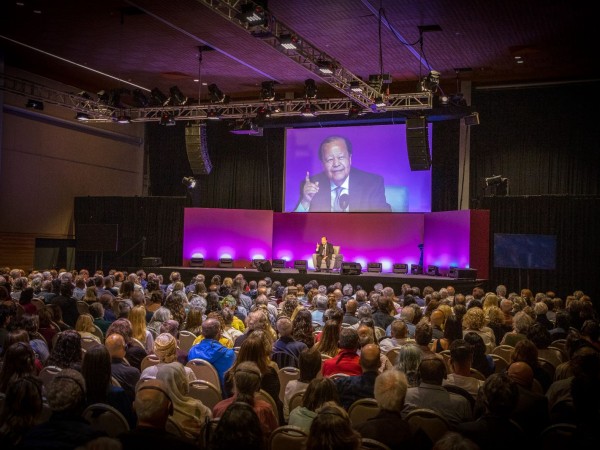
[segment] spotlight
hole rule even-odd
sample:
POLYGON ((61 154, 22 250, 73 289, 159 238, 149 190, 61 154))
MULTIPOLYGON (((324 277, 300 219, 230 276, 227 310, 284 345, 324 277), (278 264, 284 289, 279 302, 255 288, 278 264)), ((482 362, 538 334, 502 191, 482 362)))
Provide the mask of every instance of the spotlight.
POLYGON ((353 92, 359 93, 363 92, 361 82, 356 80, 357 81, 354 81, 350 82, 350 90, 353 92))
POLYGON ((348 114, 348 118, 351 119, 355 119, 365 114, 364 109, 363 111, 362 107, 355 103, 352 103, 352 104, 349 109, 348 114))
POLYGON ((258 107, 256 116, 257 120, 263 120, 266 118, 270 118, 271 116, 271 110, 268 106, 258 107))
POLYGON ((97 92, 98 97, 98 101, 102 103, 108 104, 109 98, 109 94, 108 92, 104 90, 101 90, 97 92))
POLYGON ((372 109, 376 112, 380 112, 385 111, 385 106, 386 108, 387 104, 383 97, 384 96, 379 96, 374 99, 374 104, 372 105, 372 109))
POLYGON ((220 120, 221 118, 220 112, 217 110, 211 109, 207 111, 207 119, 212 120, 220 120))
POLYGON ((44 105, 42 101, 37 100, 29 99, 26 104, 26 107, 29 108, 38 110, 42 110, 44 109, 44 105))
POLYGON ((297 36, 294 36, 290 34, 286 34, 279 37, 280 45, 287 50, 295 50, 298 48, 296 44, 298 44, 299 40, 297 36))
POLYGON ((194 189, 197 183, 196 179, 192 177, 183 177, 182 181, 183 182, 181 183, 189 189, 194 189))
POLYGON ((137 106, 143 108, 148 107, 149 103, 148 99, 143 93, 140 89, 135 89, 133 92, 133 99, 137 106))
POLYGON ((286 260, 284 259, 273 259, 272 262, 272 267, 280 269, 285 268, 286 260))
POLYGON ((247 118, 237 122, 235 128, 229 133, 241 135, 242 134, 251 135, 258 135, 262 136, 262 128, 259 128, 256 122, 252 119, 247 118))
POLYGON ((502 176, 500 175, 496 175, 489 177, 485 178, 485 182, 487 187, 494 186, 501 184, 502 180, 502 176))
POLYGON ((368 263, 367 266, 367 272, 376 273, 381 273, 382 271, 382 263, 377 262, 375 263, 368 263))
POLYGON ((202 257, 195 257, 193 256, 190 261, 190 267, 204 267, 204 258, 202 257))
POLYGON ((271 101, 275 99, 275 93, 274 86, 275 82, 271 80, 267 81, 265 81, 261 83, 260 99, 264 101, 271 101))
POLYGON ((81 97, 87 100, 90 100, 91 98, 90 94, 89 94, 85 91, 79 91, 81 92, 77 93, 77 96, 81 97))
POLYGON ((432 93, 436 92, 439 86, 440 72, 433 70, 432 69, 427 76, 420 81, 419 89, 423 92, 432 92, 432 93))
POLYGON ((305 94, 305 98, 309 99, 313 99, 317 97, 317 94, 318 90, 314 79, 306 79, 305 82, 305 89, 304 87, 305 94))
POLYGON ((122 114, 118 116, 116 122, 122 124, 127 124, 131 123, 131 117, 127 115, 123 114, 122 114))
POLYGON ((232 268, 233 266, 233 259, 229 257, 221 257, 219 261, 219 267, 222 268, 232 268))
POLYGON ((332 62, 325 60, 321 60, 323 59, 317 61, 317 66, 319 70, 322 74, 329 75, 333 74, 333 70, 334 66, 332 62))
POLYGON ((265 11, 261 6, 252 4, 251 2, 246 4, 242 5, 240 13, 236 16, 240 21, 248 23, 249 26, 257 26, 266 24, 267 20, 266 16, 265 11))
POLYGON ((474 112, 469 115, 464 117, 464 122, 466 126, 479 125, 480 121, 478 112, 474 112))
POLYGON ((177 86, 170 87, 171 101, 174 105, 181 106, 185 105, 187 104, 189 100, 181 91, 177 86))
POLYGON ((76 115, 76 120, 81 121, 89 121, 90 119, 90 118, 89 114, 81 112, 78 112, 76 115))
POLYGON ((169 100, 165 94, 157 88, 153 88, 150 94, 151 98, 151 104, 155 106, 166 106, 169 102, 169 100))
POLYGON ((315 105, 308 103, 306 103, 304 107, 301 110, 301 115, 305 117, 313 117, 317 115, 317 110, 315 105))
POLYGON ((225 95, 218 87, 216 84, 212 83, 212 84, 208 85, 208 89, 210 98, 211 103, 229 103, 229 96, 225 95))
POLYGON ((176 121, 175 120, 174 115, 168 112, 163 112, 160 119, 159 124, 165 126, 172 126, 176 125, 176 121))
POLYGON ((398 274, 407 274, 408 272, 408 265, 403 263, 397 263, 393 264, 393 273, 398 274))
POLYGON ((307 261, 305 260, 294 260, 294 269, 298 270, 298 272, 302 274, 306 274, 307 272, 307 261))
POLYGON ((500 175, 496 175, 489 177, 485 178, 486 187, 490 187, 493 188, 493 195, 498 196, 504 196, 508 195, 509 187, 509 182, 508 178, 505 178, 500 175))

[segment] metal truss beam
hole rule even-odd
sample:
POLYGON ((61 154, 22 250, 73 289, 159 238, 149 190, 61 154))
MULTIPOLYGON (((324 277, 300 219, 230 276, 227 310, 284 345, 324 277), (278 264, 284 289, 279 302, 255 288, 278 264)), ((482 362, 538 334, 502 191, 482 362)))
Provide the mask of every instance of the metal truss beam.
MULTIPOLYGON (((75 112, 88 114, 91 122, 114 122, 118 116, 129 116, 132 122, 143 122, 160 121, 164 114, 170 114, 176 120, 207 120, 210 114, 215 113, 222 119, 236 119, 255 118, 260 110, 269 109, 273 118, 299 116, 307 105, 313 106, 316 115, 339 114, 347 113, 356 101, 350 98, 326 99, 302 99, 271 101, 267 102, 263 101, 220 103, 211 103, 182 106, 162 106, 142 108, 114 107, 76 94, 63 92, 22 79, 5 75, 0 78, 0 89, 11 93, 46 102, 69 109, 75 112)), ((388 111, 423 110, 432 108, 432 94, 428 92, 395 94, 386 97, 386 107, 370 108, 364 111, 374 113, 388 111)))

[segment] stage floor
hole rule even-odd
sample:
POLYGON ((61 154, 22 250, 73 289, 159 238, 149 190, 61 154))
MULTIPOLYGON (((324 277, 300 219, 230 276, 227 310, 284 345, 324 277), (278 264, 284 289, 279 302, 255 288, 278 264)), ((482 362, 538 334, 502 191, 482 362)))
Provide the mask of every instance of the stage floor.
POLYGON ((183 281, 187 284, 196 274, 203 273, 207 279, 207 284, 214 275, 219 274, 221 278, 232 277, 241 272, 246 280, 261 280, 268 276, 274 281, 280 281, 284 286, 289 278, 293 278, 295 282, 304 285, 311 280, 315 280, 320 284, 328 286, 338 281, 343 285, 350 284, 356 289, 358 285, 367 292, 380 282, 384 287, 392 287, 397 294, 400 292, 402 284, 407 283, 422 289, 427 286, 432 286, 435 290, 452 285, 458 293, 471 294, 474 287, 481 287, 485 290, 489 290, 486 279, 457 279, 444 276, 436 276, 404 274, 363 272, 358 275, 345 275, 338 272, 317 272, 309 269, 306 273, 300 273, 295 269, 288 268, 274 269, 270 272, 261 272, 253 268, 209 268, 174 266, 161 266, 159 267, 143 267, 147 274, 151 272, 163 275, 164 281, 168 282, 171 272, 176 271, 181 273, 183 281))

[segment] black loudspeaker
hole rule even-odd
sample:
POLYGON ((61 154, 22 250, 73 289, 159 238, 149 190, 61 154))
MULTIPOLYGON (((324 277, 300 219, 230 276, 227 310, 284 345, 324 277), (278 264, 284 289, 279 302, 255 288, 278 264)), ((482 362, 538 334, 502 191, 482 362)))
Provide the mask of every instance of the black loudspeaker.
POLYGON ((360 263, 348 262, 342 262, 341 272, 345 275, 360 275, 362 271, 362 267, 360 263))
POLYGON ((417 264, 411 264, 411 274, 415 275, 419 274, 423 274, 423 267, 417 264))
POLYGON ((295 260, 294 263, 294 269, 298 270, 298 272, 303 274, 307 273, 307 261, 305 260, 295 260))
POLYGON ((460 269, 460 268, 453 267, 449 269, 448 277, 456 279, 462 279, 477 280, 477 269, 464 268, 460 269))
POLYGON ((439 276, 440 274, 438 266, 433 265, 429 265, 427 268, 427 275, 434 276, 439 276))
POLYGON ((204 267, 204 258, 200 257, 192 257, 190 261, 190 267, 204 267))
POLYGON ((407 274, 408 272, 408 266, 407 264, 399 263, 395 263, 397 264, 393 264, 393 273, 398 274, 407 274))
POLYGON ((382 264, 380 263, 368 263, 367 266, 367 272, 381 273, 382 271, 382 264))
POLYGON ((191 170, 194 175, 205 175, 210 174, 212 167, 208 152, 207 133, 206 124, 201 124, 193 122, 185 127, 185 132, 186 150, 191 170))
POLYGON ((286 261, 283 259, 273 259, 272 262, 272 267, 275 268, 282 269, 280 268, 285 268, 286 261))
POLYGON ((159 257, 146 257, 142 258, 142 265, 145 267, 157 267, 162 265, 162 259, 159 257))
POLYGON ((256 263, 257 270, 261 272, 271 272, 272 268, 271 262, 268 260, 261 260, 256 263))
POLYGON ((118 224, 76 224, 76 247, 77 251, 82 251, 101 252, 108 251, 113 252, 118 251, 118 224))
POLYGON ((407 150, 411 171, 420 171, 429 170, 431 166, 431 161, 428 138, 428 130, 426 120, 423 116, 416 118, 406 118, 406 128, 407 150))

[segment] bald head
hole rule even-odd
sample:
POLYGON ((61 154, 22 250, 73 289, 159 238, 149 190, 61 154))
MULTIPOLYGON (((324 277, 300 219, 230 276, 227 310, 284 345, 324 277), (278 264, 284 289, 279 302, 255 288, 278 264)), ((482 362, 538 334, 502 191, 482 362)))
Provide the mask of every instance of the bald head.
POLYGON ((220 329, 220 324, 218 319, 213 318, 209 318, 202 323, 202 333, 206 339, 210 339, 217 340, 219 339, 220 329))
POLYGON ((431 314, 431 318, 430 316, 431 323, 433 326, 440 327, 444 324, 445 316, 442 310, 436 309, 431 314))
POLYGON ((533 383, 534 375, 532 368, 528 364, 524 362, 513 362, 509 367, 507 373, 508 373, 508 377, 514 381, 518 384, 528 389, 530 389, 533 383))
POLYGON ((381 365, 380 356, 380 349, 378 345, 374 344, 367 344, 361 348, 360 357, 360 364, 364 372, 373 371, 377 371, 381 365))
POLYGON ((117 358, 123 358, 125 355, 126 345, 123 336, 117 333, 113 333, 106 338, 105 345, 112 359, 114 357, 117 358))

